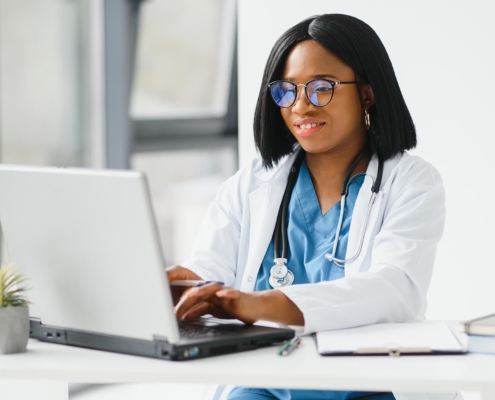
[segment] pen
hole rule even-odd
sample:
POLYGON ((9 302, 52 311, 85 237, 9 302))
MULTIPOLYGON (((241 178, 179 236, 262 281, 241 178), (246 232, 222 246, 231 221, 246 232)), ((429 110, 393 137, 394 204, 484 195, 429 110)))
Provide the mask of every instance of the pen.
POLYGON ((290 354, 299 346, 301 342, 301 338, 299 337, 294 337, 293 339, 287 340, 278 348, 277 353, 282 356, 286 356, 290 354))
POLYGON ((170 282, 170 285, 175 286, 201 286, 210 283, 218 283, 223 286, 225 282, 215 281, 195 280, 176 280, 170 282))

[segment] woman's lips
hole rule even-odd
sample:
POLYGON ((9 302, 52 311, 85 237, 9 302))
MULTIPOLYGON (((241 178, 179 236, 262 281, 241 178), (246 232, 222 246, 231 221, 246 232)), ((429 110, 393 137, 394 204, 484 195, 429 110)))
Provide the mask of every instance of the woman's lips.
POLYGON ((299 136, 303 137, 307 137, 315 134, 320 130, 321 130, 325 123, 311 123, 313 124, 308 124, 294 125, 295 129, 295 133, 299 136))

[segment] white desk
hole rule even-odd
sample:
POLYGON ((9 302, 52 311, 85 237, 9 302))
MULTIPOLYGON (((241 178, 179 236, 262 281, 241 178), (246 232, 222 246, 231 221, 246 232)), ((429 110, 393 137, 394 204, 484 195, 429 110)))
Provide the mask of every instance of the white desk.
POLYGON ((52 396, 52 400, 67 399, 67 382, 106 383, 129 383, 172 382, 233 384, 254 387, 356 390, 444 391, 463 390, 480 390, 484 400, 495 400, 495 356, 481 355, 447 356, 412 356, 390 357, 386 356, 340 357, 323 357, 318 355, 313 339, 306 336, 300 348, 288 357, 277 356, 275 346, 248 352, 184 362, 172 362, 44 343, 30 340, 27 353, 14 355, 0 356, 0 379, 26 380, 40 382, 40 390, 44 390, 42 384, 52 383, 45 390, 58 390, 58 396, 52 396))

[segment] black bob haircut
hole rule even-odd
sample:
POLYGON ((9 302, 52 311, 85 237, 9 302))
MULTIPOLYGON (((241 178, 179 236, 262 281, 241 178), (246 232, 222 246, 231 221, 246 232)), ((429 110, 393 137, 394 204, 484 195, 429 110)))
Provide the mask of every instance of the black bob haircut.
POLYGON ((352 68, 362 81, 371 85, 376 102, 369 109, 371 123, 369 131, 370 138, 369 143, 372 150, 385 160, 416 146, 417 142, 415 127, 401 92, 389 57, 383 44, 374 30, 368 25, 357 18, 341 14, 325 14, 306 19, 288 30, 277 40, 269 56, 264 72, 254 117, 254 131, 255 143, 263 160, 263 165, 267 168, 271 168, 284 156, 292 153, 296 140, 285 125, 279 108, 272 100, 267 83, 280 79, 288 54, 297 43, 308 40, 315 40, 352 68))

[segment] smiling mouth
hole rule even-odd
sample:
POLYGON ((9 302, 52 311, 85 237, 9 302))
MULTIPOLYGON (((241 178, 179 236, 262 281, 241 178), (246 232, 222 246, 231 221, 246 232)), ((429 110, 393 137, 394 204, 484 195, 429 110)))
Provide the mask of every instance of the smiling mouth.
POLYGON ((296 125, 299 129, 305 130, 317 127, 323 125, 323 123, 314 123, 310 124, 296 125))

